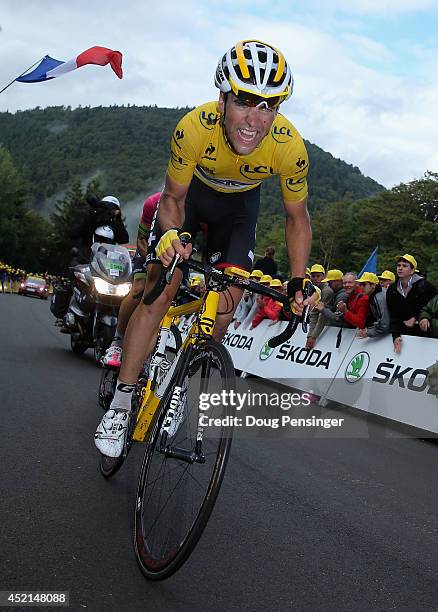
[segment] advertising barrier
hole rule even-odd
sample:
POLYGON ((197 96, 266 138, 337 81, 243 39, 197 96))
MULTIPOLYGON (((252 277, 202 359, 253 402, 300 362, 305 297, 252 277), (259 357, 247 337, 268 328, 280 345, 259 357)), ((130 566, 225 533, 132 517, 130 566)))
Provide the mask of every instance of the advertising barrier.
MULTIPOLYGON (((320 396, 322 404, 326 400, 332 400, 377 415, 438 434, 438 399, 430 385, 428 368, 438 362, 438 340, 404 335, 401 354, 394 353, 391 334, 376 339, 372 338, 359 339, 354 329, 343 329, 341 344, 336 349, 336 339, 340 328, 326 327, 317 341, 315 348, 309 350, 305 348, 306 336, 299 327, 290 340, 274 349, 268 348, 267 341, 278 334, 286 327, 286 322, 279 322, 274 325, 268 320, 263 320, 255 330, 236 328, 231 324, 223 341, 232 356, 236 369, 284 384, 320 396)), ((185 320, 179 324, 183 334, 188 326, 185 320)))

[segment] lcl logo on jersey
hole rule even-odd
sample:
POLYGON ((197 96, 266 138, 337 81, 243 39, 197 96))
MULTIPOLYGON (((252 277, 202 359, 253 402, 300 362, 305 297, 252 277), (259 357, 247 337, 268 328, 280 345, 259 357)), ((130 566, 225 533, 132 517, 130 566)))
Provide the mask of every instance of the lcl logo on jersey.
POLYGON ((267 166, 263 165, 252 166, 249 164, 243 164, 240 168, 240 172, 243 177, 254 180, 259 180, 267 175, 273 175, 274 173, 272 167, 267 166))
POLYGON ((306 182, 306 177, 303 177, 298 179, 292 178, 290 178, 286 180, 286 188, 292 192, 297 192, 301 191, 304 187, 306 182))
POLYGON ((293 137, 291 129, 286 126, 282 126, 274 125, 271 131, 272 137, 279 143, 285 143, 293 137))
POLYGON ((217 113, 213 112, 208 113, 202 110, 199 114, 199 118, 201 125, 205 128, 209 130, 211 130, 214 128, 220 117, 217 113))

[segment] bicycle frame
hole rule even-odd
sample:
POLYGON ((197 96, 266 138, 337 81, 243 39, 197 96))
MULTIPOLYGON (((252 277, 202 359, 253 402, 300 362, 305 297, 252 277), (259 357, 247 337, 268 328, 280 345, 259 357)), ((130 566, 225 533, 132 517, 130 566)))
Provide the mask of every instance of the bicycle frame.
POLYGON ((179 306, 171 306, 160 323, 158 340, 156 348, 151 357, 148 380, 144 392, 133 435, 134 440, 143 442, 149 431, 160 400, 171 379, 177 364, 190 347, 194 344, 200 333, 206 338, 211 338, 216 318, 220 293, 214 289, 208 289, 205 295, 201 298, 179 306), (174 318, 195 313, 200 311, 200 317, 194 321, 181 348, 173 361, 172 365, 159 385, 154 389, 155 371, 164 357, 166 346, 170 332, 170 327, 174 318))

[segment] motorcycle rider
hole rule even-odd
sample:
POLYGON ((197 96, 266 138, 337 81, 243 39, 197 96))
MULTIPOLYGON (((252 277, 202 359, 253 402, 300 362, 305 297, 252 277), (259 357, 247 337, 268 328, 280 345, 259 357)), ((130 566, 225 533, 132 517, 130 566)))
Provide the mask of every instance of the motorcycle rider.
POLYGON ((121 214, 121 206, 118 198, 112 195, 108 195, 99 200, 94 194, 87 196, 87 202, 90 207, 88 215, 71 231, 70 235, 73 240, 77 241, 77 247, 79 251, 77 255, 78 263, 87 263, 90 258, 90 248, 94 241, 94 233, 97 228, 107 226, 111 228, 114 234, 114 244, 126 244, 129 240, 129 235, 124 224, 121 214))
MULTIPOLYGON (((123 221, 121 214, 121 207, 119 199, 112 195, 108 195, 99 200, 94 194, 90 194, 87 198, 87 202, 90 206, 89 214, 81 222, 71 233, 70 236, 78 241, 78 246, 74 248, 73 257, 70 263, 70 268, 81 263, 89 263, 91 256, 91 249, 93 244, 97 242, 102 242, 114 244, 126 244, 129 240, 129 235, 123 221)), ((74 318, 68 310, 65 316, 63 325, 60 330, 63 333, 70 333, 74 325, 74 318)), ((71 287, 71 294, 69 310, 73 299, 73 291, 71 287)))

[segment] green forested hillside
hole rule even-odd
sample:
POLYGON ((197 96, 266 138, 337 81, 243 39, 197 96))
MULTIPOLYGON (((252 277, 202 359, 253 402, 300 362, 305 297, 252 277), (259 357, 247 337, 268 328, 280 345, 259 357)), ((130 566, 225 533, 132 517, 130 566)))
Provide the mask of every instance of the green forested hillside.
MULTIPOLYGON (((111 107, 73 109, 60 107, 39 108, 13 114, 0 112, 0 142, 10 153, 15 165, 26 182, 31 206, 37 210, 47 210, 46 201, 69 188, 75 179, 89 180, 98 176, 103 189, 114 193, 125 202, 154 190, 162 184, 166 168, 171 132, 178 121, 189 109, 172 109, 153 107, 111 107)), ((323 208, 326 204, 347 198, 354 200, 376 194, 384 189, 375 181, 362 175, 358 168, 349 165, 310 143, 306 142, 310 159, 309 186, 309 207, 311 211, 323 208)), ((262 191, 262 216, 281 213, 278 180, 274 178, 266 183, 262 191)))

